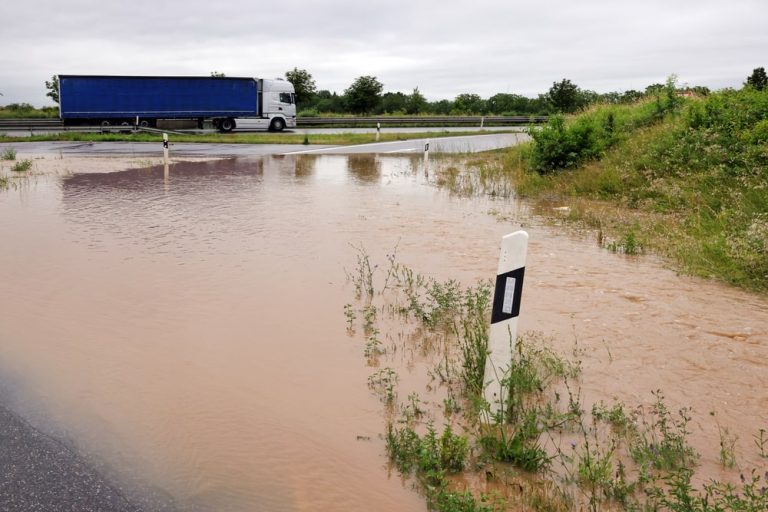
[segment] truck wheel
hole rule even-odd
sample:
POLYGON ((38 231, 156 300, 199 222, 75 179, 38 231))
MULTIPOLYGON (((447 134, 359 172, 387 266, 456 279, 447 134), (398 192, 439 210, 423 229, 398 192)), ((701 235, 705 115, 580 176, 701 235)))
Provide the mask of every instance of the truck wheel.
POLYGON ((270 130, 273 131, 280 132, 284 130, 285 126, 285 121, 281 118, 277 118, 273 119, 270 126, 270 130))
POLYGON ((107 127, 111 126, 111 122, 108 120, 102 120, 100 124, 101 124, 102 127, 107 127))
POLYGON ((219 129, 223 132, 230 132, 236 127, 236 123, 234 119, 230 118, 227 118, 222 120, 219 125, 219 129))
POLYGON ((150 127, 151 125, 150 121, 146 119, 142 119, 144 120, 140 120, 139 125, 140 127, 145 128, 150 127))

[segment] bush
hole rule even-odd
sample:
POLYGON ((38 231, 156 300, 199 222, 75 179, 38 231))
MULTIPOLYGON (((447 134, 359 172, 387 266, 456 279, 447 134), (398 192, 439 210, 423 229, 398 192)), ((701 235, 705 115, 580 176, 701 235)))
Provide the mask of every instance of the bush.
POLYGON ((6 148, 2 153, 0 156, 0 159, 8 161, 12 161, 16 159, 16 155, 17 155, 15 148, 6 148))
POLYGON ((317 110, 313 109, 305 109, 299 112, 298 111, 297 117, 315 118, 320 116, 317 110))

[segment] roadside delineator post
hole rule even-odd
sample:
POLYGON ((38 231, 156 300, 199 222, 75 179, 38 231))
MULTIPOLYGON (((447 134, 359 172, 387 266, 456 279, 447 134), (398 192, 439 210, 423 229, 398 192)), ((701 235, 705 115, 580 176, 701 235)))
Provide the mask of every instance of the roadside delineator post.
POLYGON ((164 160, 164 164, 167 166, 169 163, 169 146, 168 137, 167 133, 163 133, 163 144, 164 160))
POLYGON ((483 129, 484 127, 484 117, 485 116, 481 117, 480 128, 483 129))
POLYGON ((429 167, 429 151, 430 141, 426 140, 424 147, 424 165, 425 173, 428 173, 429 167))
POLYGON ((377 142, 380 140, 380 136, 381 124, 380 122, 377 122, 376 140, 377 142))
POLYGON ((169 146, 168 137, 167 133, 163 133, 163 142, 164 164, 164 177, 167 183, 169 176, 169 146))
POLYGON ((520 230, 503 237, 493 299, 491 322, 484 376, 484 398, 489 403, 491 414, 504 414, 507 398, 502 392, 502 382, 508 374, 513 351, 517 340, 517 326, 520 309, 528 241, 528 233, 520 230))

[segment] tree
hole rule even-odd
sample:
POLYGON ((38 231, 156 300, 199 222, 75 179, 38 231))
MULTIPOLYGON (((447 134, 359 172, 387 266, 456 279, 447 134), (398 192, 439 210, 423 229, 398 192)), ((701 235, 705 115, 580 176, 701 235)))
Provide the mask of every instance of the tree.
POLYGON ((295 68, 291 71, 286 71, 285 76, 286 80, 292 83, 295 90, 297 103, 309 103, 312 99, 316 92, 316 85, 312 76, 307 70, 295 68))
POLYGON ((768 77, 764 67, 759 67, 754 69, 752 75, 749 76, 745 85, 749 86, 759 91, 761 91, 768 87, 768 77))
POLYGON ((53 75, 50 81, 45 81, 45 86, 48 91, 46 94, 46 96, 51 98, 55 103, 59 104, 60 97, 59 92, 59 80, 57 75, 53 75))
POLYGON ((383 84, 377 80, 375 76, 361 76, 356 79, 344 93, 348 107, 352 112, 365 114, 371 112, 379 104, 383 88, 383 84))
POLYGON ((486 108, 486 102, 479 95, 466 93, 462 94, 459 94, 454 101, 454 109, 461 114, 481 114, 485 112, 486 108))
POLYGON ((380 105, 381 105, 381 111, 390 114, 398 112, 401 113, 405 111, 408 96, 401 92, 388 92, 383 94, 380 105))
POLYGON ((417 87, 413 89, 412 94, 408 96, 406 101, 405 108, 405 112, 410 115, 418 114, 425 111, 428 105, 426 98, 422 95, 417 87))
POLYGON ((549 90, 546 96, 548 101, 557 112, 572 113, 579 107, 580 91, 577 85, 574 84, 569 80, 565 78, 559 82, 554 82, 553 85, 549 90))

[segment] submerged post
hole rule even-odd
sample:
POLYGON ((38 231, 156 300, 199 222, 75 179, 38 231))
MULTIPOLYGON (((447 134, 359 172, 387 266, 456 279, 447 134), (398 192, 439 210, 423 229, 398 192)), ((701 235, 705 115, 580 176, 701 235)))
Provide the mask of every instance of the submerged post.
POLYGON ((426 172, 428 172, 429 162, 429 150, 430 142, 428 139, 425 143, 424 148, 424 168, 426 172))
POLYGON ((502 382, 508 374, 513 351, 517 337, 517 322, 520 310, 528 240, 528 233, 521 230, 503 237, 493 300, 491 322, 484 378, 484 398, 490 405, 491 412, 504 414, 507 397, 503 395, 502 382))
POLYGON ((163 144, 164 160, 164 164, 167 166, 169 163, 169 146, 168 137, 167 133, 163 133, 163 144))

